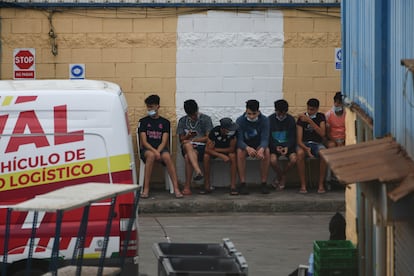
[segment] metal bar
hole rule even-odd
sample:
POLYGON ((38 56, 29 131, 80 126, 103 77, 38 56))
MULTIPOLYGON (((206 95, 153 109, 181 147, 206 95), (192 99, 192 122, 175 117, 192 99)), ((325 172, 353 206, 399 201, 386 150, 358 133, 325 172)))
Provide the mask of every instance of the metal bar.
POLYGON ((8 246, 10 235, 10 228, 11 218, 12 208, 8 208, 7 211, 6 221, 5 232, 4 248, 3 255, 3 261, 2 272, 2 276, 7 276, 7 268, 8 246))
POLYGON ((108 216, 107 221, 103 244, 101 254, 99 261, 98 271, 97 276, 102 276, 103 270, 104 262, 106 255, 108 244, 112 222, 113 218, 115 214, 115 210, 116 196, 113 196, 111 200, 111 204, 110 208, 108 212, 108 216))
POLYGON ((49 265, 49 269, 52 273, 53 276, 57 276, 58 263, 59 251, 60 239, 61 227, 63 215, 63 211, 59 210, 56 213, 57 218, 56 216, 55 236, 52 251, 51 257, 51 261, 49 265))
POLYGON ((122 269, 124 266, 126 256, 129 242, 132 230, 132 227, 134 222, 136 218, 138 205, 140 197, 140 195, 142 187, 135 192, 134 204, 131 216, 128 222, 128 224, 126 238, 124 241, 123 249, 121 253, 120 268, 122 269))
POLYGON ((76 262, 76 276, 80 276, 82 268, 83 262, 84 249, 86 232, 88 222, 88 218, 90 209, 90 204, 86 206, 85 206, 79 231, 76 243, 80 246, 74 250, 76 251, 77 250, 78 252, 76 262))
POLYGON ((38 218, 38 211, 34 211, 33 221, 32 224, 32 228, 29 246, 28 258, 26 263, 26 267, 25 276, 30 276, 31 267, 32 263, 33 254, 35 237, 36 237, 37 222, 38 218))

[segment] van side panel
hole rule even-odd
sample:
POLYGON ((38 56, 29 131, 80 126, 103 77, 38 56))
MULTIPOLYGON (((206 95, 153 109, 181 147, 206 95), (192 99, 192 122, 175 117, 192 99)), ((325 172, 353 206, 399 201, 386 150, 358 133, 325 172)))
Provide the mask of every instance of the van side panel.
MULTIPOLYGON (((89 182, 136 184, 136 177, 131 136, 126 119, 127 105, 119 86, 103 81, 35 80, 37 81, 0 81, 0 259, 3 255, 6 214, 6 207, 62 187, 89 182)), ((102 247, 110 200, 106 200, 92 205, 89 216, 84 258, 93 264, 99 258, 102 247)), ((32 212, 12 212, 11 231, 7 263, 12 264, 27 258, 33 216, 32 212)), ((108 262, 117 266, 123 237, 121 233, 123 229, 122 218, 127 218, 133 201, 133 194, 127 194, 118 197, 115 208, 117 215, 113 220, 107 254, 108 262)), ((36 236, 34 258, 49 259, 54 235, 56 218, 55 214, 39 212, 36 236)), ((71 260, 83 209, 64 212, 60 248, 60 254, 66 263, 71 260)), ((137 257, 137 229, 135 228, 129 247, 129 257, 137 257)), ((128 270, 138 273, 138 265, 133 258, 127 258, 128 270)))

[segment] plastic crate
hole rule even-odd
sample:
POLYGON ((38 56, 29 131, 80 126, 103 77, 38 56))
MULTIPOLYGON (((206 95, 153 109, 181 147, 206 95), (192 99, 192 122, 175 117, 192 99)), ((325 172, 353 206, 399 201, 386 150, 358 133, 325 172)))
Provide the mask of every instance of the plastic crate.
POLYGON ((207 276, 211 275, 218 276, 248 276, 247 272, 241 267, 236 258, 230 257, 223 257, 201 256, 188 256, 184 257, 170 257, 162 259, 162 266, 160 271, 159 269, 159 276, 181 276, 185 275, 198 276, 207 276))
POLYGON ((312 275, 317 276, 358 276, 358 269, 356 268, 344 268, 340 269, 315 269, 314 274, 312 275))
POLYGON ((349 268, 357 268, 358 263, 357 262, 357 258, 352 257, 354 258, 324 258, 318 259, 320 258, 314 258, 314 266, 316 270, 316 267, 321 268, 325 268, 330 269, 330 268, 334 269, 349 268))
POLYGON ((344 259, 349 258, 356 258, 357 254, 357 250, 351 241, 345 240, 330 240, 326 241, 314 241, 314 258, 321 260, 326 258, 331 259, 340 258, 344 259))
POLYGON ((223 239, 223 244, 215 243, 169 243, 165 242, 161 243, 155 243, 153 246, 153 251, 158 260, 162 260, 162 258, 170 257, 193 256, 206 256, 227 257, 235 253, 236 251, 233 243, 228 239, 223 239))

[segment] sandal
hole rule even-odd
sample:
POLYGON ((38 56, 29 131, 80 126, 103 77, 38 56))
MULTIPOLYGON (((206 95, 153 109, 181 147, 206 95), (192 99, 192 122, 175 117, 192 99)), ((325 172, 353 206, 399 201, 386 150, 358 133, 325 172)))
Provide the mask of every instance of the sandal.
POLYGON ((239 193, 237 189, 238 188, 231 188, 230 193, 231 196, 239 195, 239 193))
POLYGON ((300 189, 299 192, 301 194, 307 194, 308 193, 307 190, 304 190, 300 189))
POLYGON ((203 179, 203 175, 201 173, 199 173, 197 174, 193 177, 194 182, 195 181, 199 181, 203 179))
POLYGON ((213 191, 210 189, 203 188, 205 189, 200 189, 199 194, 206 195, 207 194, 209 194, 213 191))
POLYGON ((140 196, 140 198, 144 199, 148 199, 149 198, 149 194, 147 193, 142 193, 140 196))
POLYGON ((181 194, 182 192, 182 195, 187 196, 192 195, 192 193, 190 189, 186 189, 182 190, 181 194))
POLYGON ((279 177, 275 177, 272 182, 272 187, 277 190, 278 190, 280 186, 280 182, 278 178, 279 177))
POLYGON ((319 194, 323 194, 327 192, 323 189, 324 190, 319 190, 319 188, 317 192, 319 194))
POLYGON ((183 194, 182 193, 178 191, 179 192, 175 192, 175 198, 183 198, 183 194))

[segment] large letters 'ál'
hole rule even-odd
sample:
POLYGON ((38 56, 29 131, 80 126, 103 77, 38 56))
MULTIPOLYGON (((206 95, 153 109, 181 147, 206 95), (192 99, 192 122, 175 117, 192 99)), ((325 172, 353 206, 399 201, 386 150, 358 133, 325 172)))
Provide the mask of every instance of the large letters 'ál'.
MULTIPOLYGON (((34 110, 29 110, 20 112, 8 144, 5 153, 15 152, 18 151, 21 145, 34 144, 37 148, 50 146, 50 144, 38 118, 34 110), (29 133, 25 133, 26 128, 28 129, 29 133)), ((67 127, 67 105, 54 106, 54 131, 53 135, 54 139, 54 145, 76 142, 84 140, 84 131, 82 130, 68 132, 67 127)), ((8 115, 2 115, 0 118, 0 134, 3 133, 5 124, 8 118, 8 115)))

